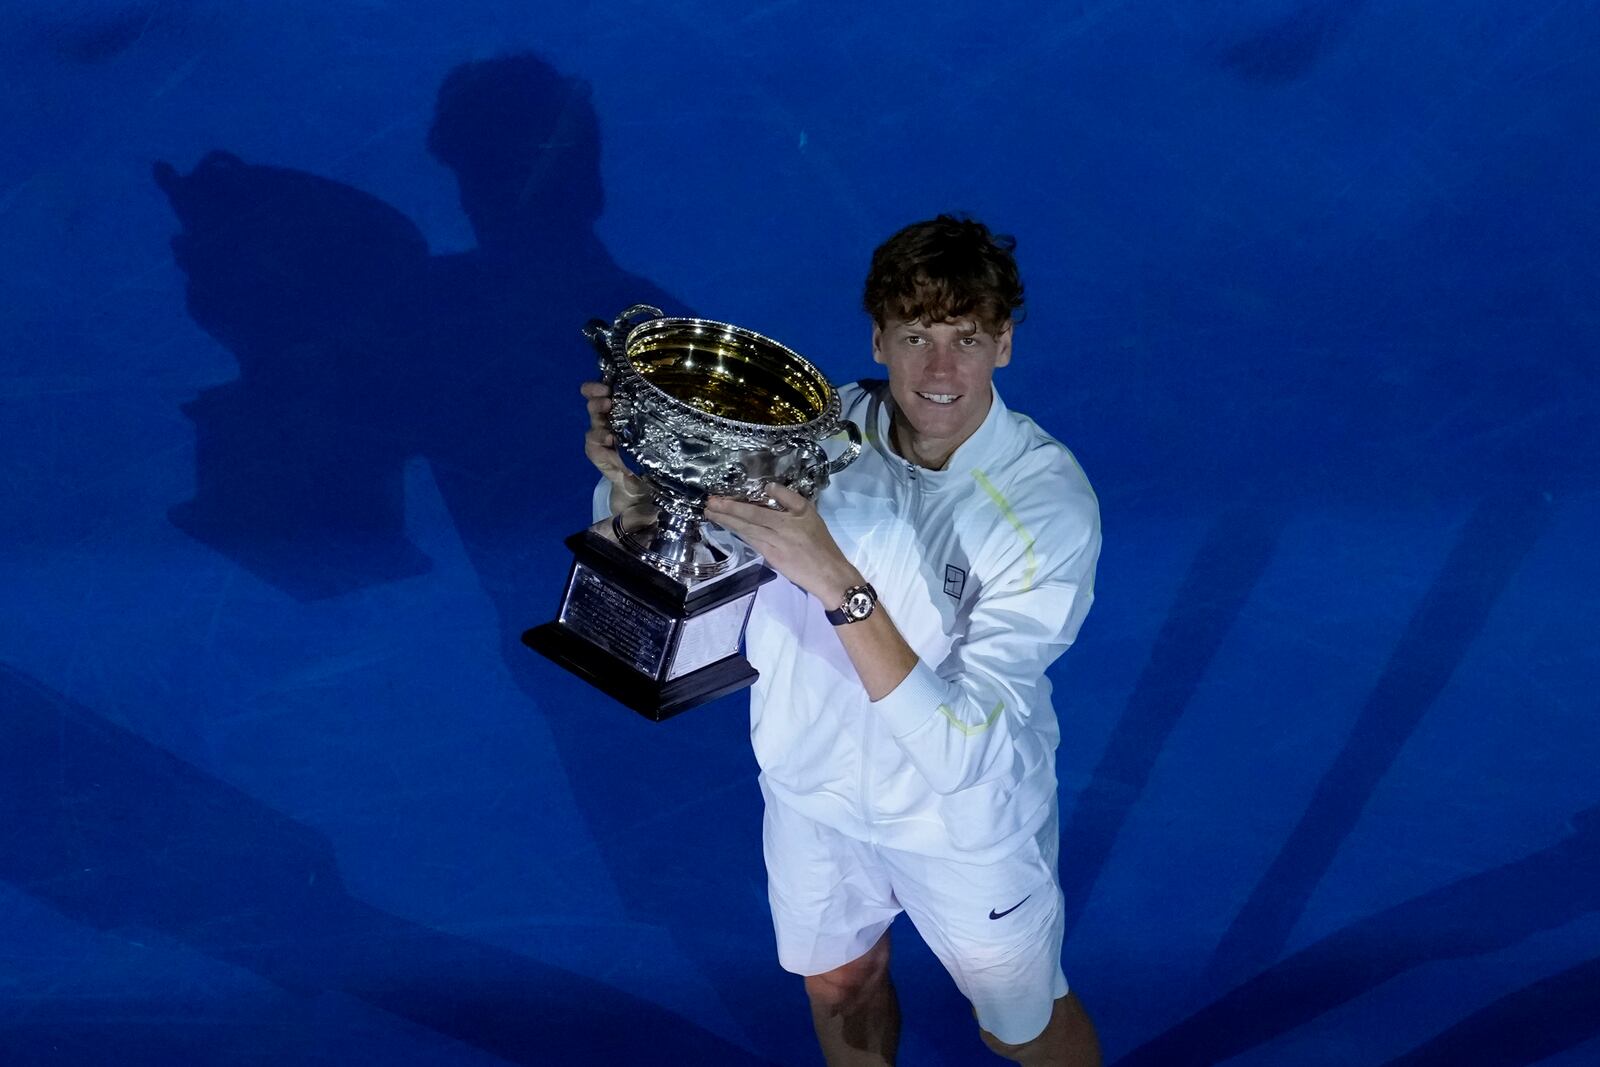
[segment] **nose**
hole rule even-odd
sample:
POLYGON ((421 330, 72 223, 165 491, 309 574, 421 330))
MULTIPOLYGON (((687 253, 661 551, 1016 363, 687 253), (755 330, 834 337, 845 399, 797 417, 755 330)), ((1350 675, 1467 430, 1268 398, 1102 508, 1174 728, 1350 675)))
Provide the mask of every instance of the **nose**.
POLYGON ((951 374, 955 369, 957 356, 953 348, 946 344, 936 343, 930 346, 931 350, 925 361, 925 372, 933 377, 945 377, 951 374))

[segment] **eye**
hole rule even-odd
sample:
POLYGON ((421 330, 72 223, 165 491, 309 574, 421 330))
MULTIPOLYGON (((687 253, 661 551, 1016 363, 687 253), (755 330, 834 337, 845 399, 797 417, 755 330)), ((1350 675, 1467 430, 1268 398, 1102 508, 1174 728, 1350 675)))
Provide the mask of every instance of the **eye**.
POLYGON ((914 334, 906 335, 902 338, 902 342, 909 347, 919 347, 926 343, 926 338, 920 335, 914 334))
POLYGON ((965 336, 960 338, 958 342, 961 347, 970 349, 978 347, 979 341, 976 336, 965 336))

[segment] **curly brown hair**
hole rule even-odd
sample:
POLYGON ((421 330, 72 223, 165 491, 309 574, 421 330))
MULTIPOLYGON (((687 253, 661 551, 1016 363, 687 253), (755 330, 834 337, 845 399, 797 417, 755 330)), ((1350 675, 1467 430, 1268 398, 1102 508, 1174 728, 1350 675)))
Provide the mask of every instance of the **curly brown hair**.
POLYGON ((916 320, 928 325, 970 318, 983 330, 995 336, 1023 318, 1024 291, 1013 254, 1015 240, 1008 235, 995 235, 980 221, 943 214, 934 219, 915 223, 898 231, 874 251, 862 303, 879 327, 916 320))

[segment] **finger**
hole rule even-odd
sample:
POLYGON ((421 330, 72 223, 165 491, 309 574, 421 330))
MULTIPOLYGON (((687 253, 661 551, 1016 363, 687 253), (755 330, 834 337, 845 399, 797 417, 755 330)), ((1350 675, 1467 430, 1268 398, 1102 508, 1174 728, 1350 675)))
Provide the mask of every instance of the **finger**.
POLYGON ((580 388, 580 392, 586 399, 586 408, 589 415, 591 427, 598 428, 606 425, 607 421, 604 417, 614 406, 610 386, 604 382, 584 382, 580 388))
POLYGON ((768 481, 762 485, 769 498, 780 506, 775 510, 794 511, 802 510, 811 503, 809 499, 791 488, 775 481, 768 481))
POLYGON ((764 516, 770 514, 763 505, 718 495, 708 496, 705 510, 707 514, 717 517, 719 521, 724 517, 749 524, 762 525, 764 516))
POLYGON ((615 482, 630 473, 621 459, 620 455, 615 448, 609 447, 593 436, 586 438, 585 447, 585 455, 600 472, 611 481, 615 482))
POLYGON ((749 522, 739 515, 707 512, 706 516, 707 520, 722 528, 735 534, 748 541, 753 542, 765 532, 759 527, 749 522))
POLYGON ((617 478, 611 479, 613 485, 618 486, 629 499, 636 504, 642 502, 650 497, 650 492, 647 484, 640 478, 622 467, 617 478))
POLYGON ((720 527, 734 534, 758 550, 765 552, 771 543, 770 531, 760 526, 746 521, 736 516, 720 515, 711 520, 720 527))

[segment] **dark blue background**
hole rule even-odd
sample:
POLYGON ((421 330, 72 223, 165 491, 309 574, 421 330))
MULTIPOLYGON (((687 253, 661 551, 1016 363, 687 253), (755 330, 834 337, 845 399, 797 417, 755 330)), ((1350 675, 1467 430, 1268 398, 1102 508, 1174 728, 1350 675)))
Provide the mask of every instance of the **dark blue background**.
MULTIPOLYGON (((0 1059, 7 1063, 814 1063, 801 987, 773 961, 742 699, 654 726, 611 704, 516 644, 517 633, 550 615, 591 488, 576 388, 593 366, 577 328, 643 297, 778 336, 842 380, 871 373, 857 290, 872 246, 903 222, 963 210, 1016 234, 1031 306, 1001 392, 1075 449, 1101 494, 1106 538, 1096 608, 1058 667, 1068 974, 1097 1016, 1109 1058, 1133 1064, 1587 1064, 1600 1057, 1600 699, 1596 463, 1600 14, 1593 3, 1132 2, 845 5, 250 4, 27 0, 0 11, 0 228, 0 923, 0 1059), (440 120, 453 150, 427 149, 440 83, 463 63, 493 57, 465 111, 440 120), (472 228, 443 161, 520 205, 520 221, 472 228)), ((908 928, 897 941, 907 1064, 986 1063, 965 1005, 908 928)))

